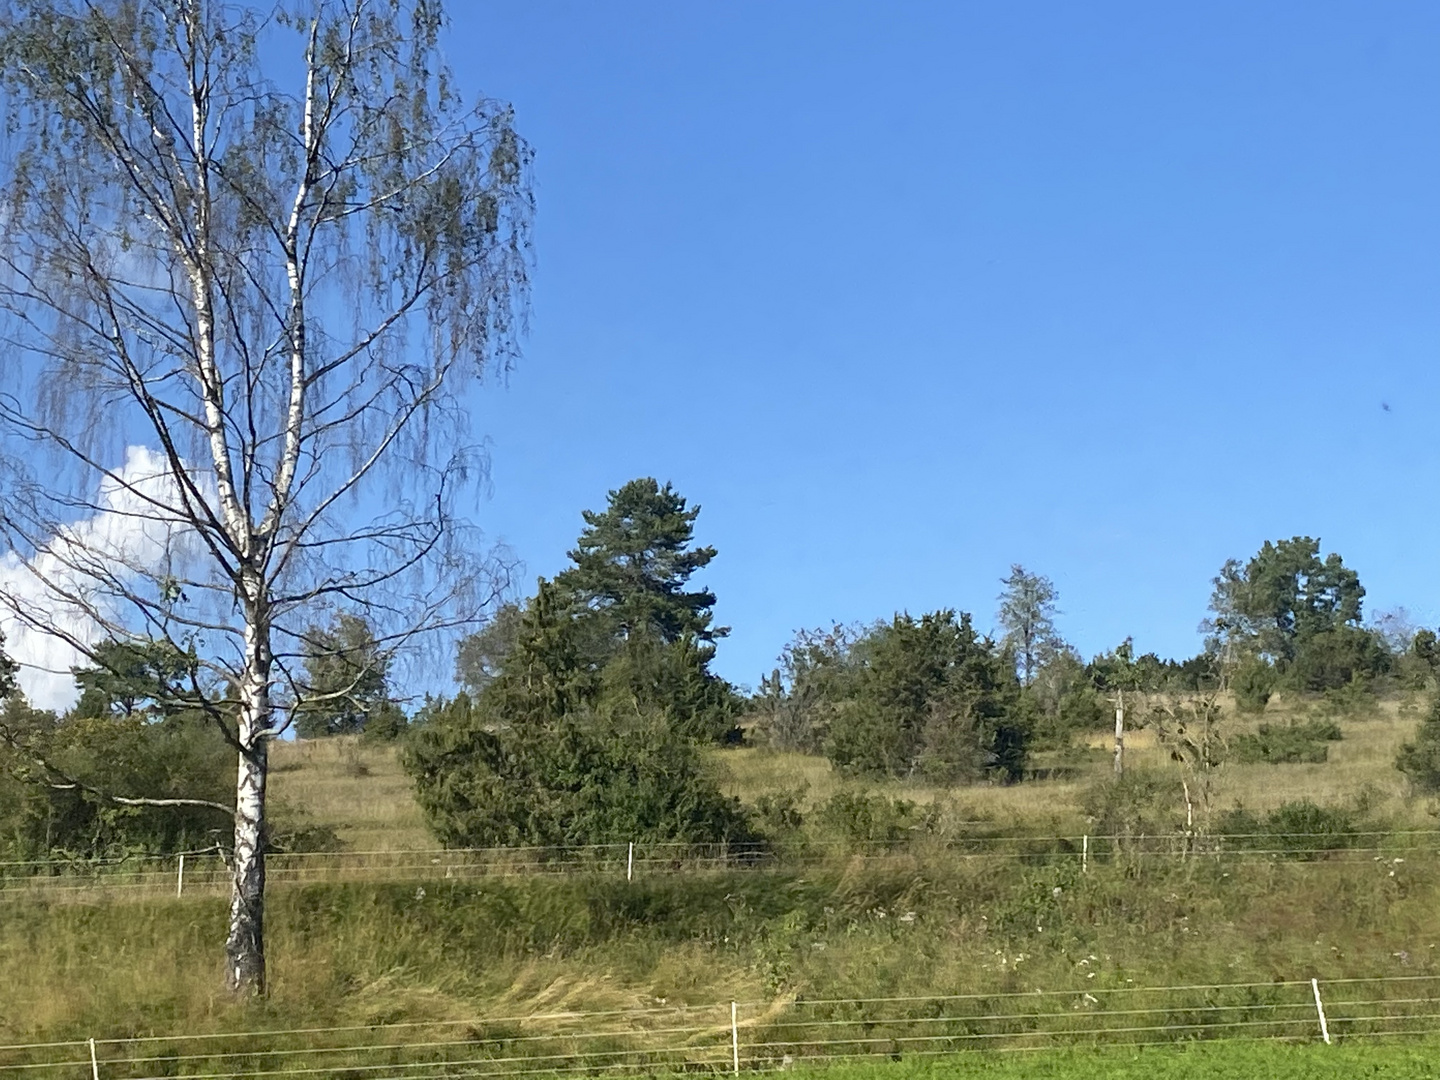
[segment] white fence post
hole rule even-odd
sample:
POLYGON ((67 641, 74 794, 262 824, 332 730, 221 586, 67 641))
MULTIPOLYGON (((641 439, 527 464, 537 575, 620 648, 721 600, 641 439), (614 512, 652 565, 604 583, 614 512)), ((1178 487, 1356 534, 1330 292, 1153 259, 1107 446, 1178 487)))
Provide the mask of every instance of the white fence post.
POLYGON ((177 898, 183 895, 183 885, 185 861, 185 855, 182 853, 179 857, 178 863, 176 893, 177 898))
POLYGON ((1085 834, 1082 839, 1082 874, 1088 874, 1088 834, 1085 834))
POLYGON ((1318 979, 1312 977, 1311 983, 1321 1032, 1324 1043, 1329 1046, 1332 1042, 1318 985, 1318 979))
POLYGON ((628 844, 627 867, 627 882, 633 881, 633 866, 634 846, 633 841, 628 844))
POLYGON ((92 1067, 92 1076, 93 1080, 99 1080, 98 1063, 96 1055, 95 1042, 93 1037, 88 1040, 90 1056, 92 1067))
POLYGON ((731 1005, 732 1035, 732 1061, 734 1074, 738 1075, 740 1071, 738 1029, 738 1007, 736 1002, 732 1001, 731 1005))

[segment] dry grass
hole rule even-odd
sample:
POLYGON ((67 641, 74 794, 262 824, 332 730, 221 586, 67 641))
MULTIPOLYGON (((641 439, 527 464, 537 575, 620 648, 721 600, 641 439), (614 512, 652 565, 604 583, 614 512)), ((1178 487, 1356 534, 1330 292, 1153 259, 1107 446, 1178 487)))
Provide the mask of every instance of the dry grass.
MULTIPOLYGON (((1011 823, 1028 831, 1074 832, 1083 828, 1082 799, 1087 788, 1111 775, 1111 732, 1093 732, 1071 753, 1039 755, 1036 765, 1055 768, 1055 777, 1011 786, 977 785, 953 788, 909 782, 863 782, 843 777, 822 757, 752 746, 715 752, 715 761, 724 789, 750 804, 767 792, 804 792, 802 804, 811 809, 842 790, 877 790, 922 803, 937 801, 950 805, 949 819, 1011 823)), ((343 737, 278 744, 271 753, 275 767, 271 790, 278 802, 308 822, 332 827, 351 851, 429 850, 437 847, 413 798, 411 784, 400 766, 396 749, 343 737)), ((1435 822, 1424 804, 1409 797, 1405 780, 1392 766, 1400 743, 1411 737, 1422 712, 1416 700, 1400 698, 1369 703, 1357 710, 1335 716, 1345 736, 1329 745, 1329 760, 1322 764, 1227 764, 1219 770, 1216 785, 1216 809, 1240 806, 1262 812, 1289 801, 1307 798, 1323 804, 1348 802, 1363 796, 1374 811, 1398 824, 1432 828, 1435 822)), ((1283 723, 1325 712, 1324 703, 1275 699, 1262 717, 1244 717, 1227 708, 1222 722, 1227 738, 1254 730, 1260 722, 1283 723)), ((1156 771, 1177 770, 1149 729, 1127 733, 1127 765, 1156 771)))
POLYGON ((349 849, 359 851, 425 850, 438 847, 414 801, 411 782, 401 768, 396 747, 361 743, 355 736, 279 743, 273 748, 270 790, 277 803, 298 813, 306 823, 332 827, 349 849))
MULTIPOLYGON (((1217 810, 1240 806, 1263 812, 1290 801, 1308 799, 1323 804, 1346 803, 1362 797, 1375 812, 1402 825, 1434 828, 1435 822, 1424 804, 1410 797, 1406 780, 1393 766, 1400 744, 1412 737, 1422 713, 1418 700, 1405 698, 1365 702, 1358 709, 1338 714, 1323 702, 1275 698, 1262 716, 1242 716, 1227 701, 1222 724, 1226 739, 1256 730, 1260 723, 1282 724, 1323 715, 1336 719, 1344 738, 1329 744, 1328 761, 1320 764, 1226 764, 1217 771, 1215 792, 1217 810)), ((862 783, 839 776, 824 758, 754 747, 721 752, 726 790, 749 803, 768 791, 805 791, 804 803, 812 808, 846 787, 875 789, 923 803, 937 800, 953 804, 952 818, 1010 822, 1028 830, 1075 831, 1083 826, 1082 798, 1088 788, 1112 775, 1113 731, 1092 732, 1070 752, 1037 755, 1036 766, 1054 769, 1054 778, 1033 780, 1013 786, 979 785, 951 788, 907 782, 862 783)), ((1126 762, 1128 768, 1180 773, 1149 728, 1127 731, 1126 762)))

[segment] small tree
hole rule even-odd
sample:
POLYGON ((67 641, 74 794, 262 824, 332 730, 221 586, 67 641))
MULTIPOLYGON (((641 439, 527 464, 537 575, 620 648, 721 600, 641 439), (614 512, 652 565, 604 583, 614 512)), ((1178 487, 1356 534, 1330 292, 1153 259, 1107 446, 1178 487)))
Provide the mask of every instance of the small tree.
POLYGON ((1418 726, 1413 740, 1402 745, 1396 759, 1396 768, 1407 777, 1414 789, 1418 792, 1429 794, 1440 792, 1440 698, 1436 699, 1428 715, 1418 726))
POLYGON ((1196 694, 1178 695, 1169 692, 1151 697, 1148 724, 1156 733, 1157 741, 1181 770, 1181 786, 1184 799, 1187 842, 1193 843, 1194 835, 1208 832, 1213 807, 1217 772, 1223 762, 1225 747, 1218 691, 1212 690, 1196 694))
POLYGON ((1021 705, 1019 684, 1007 653, 976 633, 969 615, 946 610, 923 615, 919 620, 905 613, 873 628, 854 648, 857 657, 853 675, 836 688, 846 699, 835 703, 826 746, 827 756, 842 770, 860 775, 926 776, 939 781, 974 780, 992 771, 1012 781, 1023 773, 1028 727, 1021 705))
POLYGON ((1014 564, 1008 577, 1001 580, 1005 588, 998 598, 1001 604, 997 618, 1004 632, 1001 642, 1011 649, 1016 661, 1022 685, 1029 688, 1038 670, 1064 645, 1055 630, 1054 619, 1058 594, 1051 580, 1041 575, 1029 573, 1021 564, 1014 564))
POLYGON ((415 782, 418 800, 434 833, 447 845, 547 844, 599 844, 636 840, 711 843, 747 841, 754 838, 738 801, 721 793, 696 742, 679 732, 666 714, 626 694, 609 692, 608 683, 626 678, 586 664, 583 637, 586 627, 553 584, 543 581, 522 616, 514 646, 500 672, 475 699, 465 694, 422 710, 403 758, 415 782))
POLYGON ((779 749, 814 752, 824 747, 836 711, 849 699, 858 659, 854 651, 856 643, 864 638, 868 631, 858 626, 835 624, 830 627, 800 630, 784 648, 779 658, 780 666, 762 681, 764 713, 761 722, 761 734, 779 749))

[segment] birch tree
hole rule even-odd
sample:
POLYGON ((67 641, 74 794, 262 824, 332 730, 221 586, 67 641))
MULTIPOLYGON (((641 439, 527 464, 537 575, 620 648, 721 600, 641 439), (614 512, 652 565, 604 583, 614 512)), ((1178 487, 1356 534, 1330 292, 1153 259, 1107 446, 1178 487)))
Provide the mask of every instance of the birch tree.
POLYGON ((11 634, 45 635, 62 654, 88 660, 101 640, 161 640, 198 657, 188 694, 203 703, 238 755, 234 805, 205 804, 233 818, 233 885, 224 977, 236 992, 263 993, 267 749, 307 697, 302 660, 318 646, 306 636, 325 611, 362 611, 389 656, 429 632, 473 620, 494 577, 462 516, 483 473, 466 422, 477 381, 510 366, 528 295, 529 153, 503 104, 463 102, 436 49, 443 22, 436 0, 296 0, 271 11, 213 0, 0 0, 0 73, 6 122, 0 279, 5 348, 0 349, 0 527, 11 552, 0 560, 0 611, 11 634))

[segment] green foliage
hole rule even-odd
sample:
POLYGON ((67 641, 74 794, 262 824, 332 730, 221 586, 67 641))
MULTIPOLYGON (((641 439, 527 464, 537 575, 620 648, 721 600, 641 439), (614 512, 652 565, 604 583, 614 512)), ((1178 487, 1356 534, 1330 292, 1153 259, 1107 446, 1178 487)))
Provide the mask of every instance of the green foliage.
POLYGON ((18 692, 5 701, 0 721, 8 743, 0 751, 0 851, 15 859, 59 855, 77 858, 94 858, 137 852, 162 853, 210 847, 227 841, 232 827, 227 815, 207 806, 120 806, 104 795, 158 799, 204 799, 223 804, 233 797, 234 753, 211 720, 191 711, 149 720, 138 710, 129 714, 87 716, 75 711, 62 718, 32 708, 18 692))
POLYGON ((1419 724, 1413 741, 1405 743, 1397 754, 1396 768, 1406 776, 1416 791, 1428 794, 1440 793, 1440 697, 1437 697, 1425 719, 1419 724))
POLYGON ((208 700, 201 687, 199 661, 194 653, 182 651, 173 644, 162 640, 106 640, 93 647, 90 665, 73 669, 73 676, 81 695, 72 713, 82 717, 134 717, 147 721, 203 710, 208 700))
POLYGON ((1105 693, 1137 691, 1144 692, 1158 692, 1181 689, 1200 689, 1207 681, 1207 675, 1212 665, 1209 657, 1203 655, 1181 663, 1170 659, 1163 660, 1153 652, 1135 655, 1133 639, 1128 638, 1112 651, 1095 656, 1085 670, 1086 677, 1095 688, 1105 693))
POLYGON ((1238 763, 1250 764, 1261 763, 1324 763, 1328 757, 1328 743, 1343 738, 1339 725, 1332 721, 1318 719, 1304 722, 1291 721, 1287 726, 1261 724, 1255 733, 1242 735, 1231 741, 1230 750, 1232 759, 1238 763))
POLYGON ((1257 654, 1245 657, 1237 666, 1232 676, 1230 685, 1235 697, 1236 707, 1243 713, 1255 714, 1262 713, 1274 691, 1276 678, 1274 668, 1257 654))
POLYGON ((877 626, 853 647, 857 659, 835 689, 845 696, 835 706, 826 747, 827 756, 842 770, 857 775, 921 776, 946 782, 977 779, 992 771, 1009 780, 1018 780, 1023 773, 1027 750, 1028 722, 1011 659, 990 641, 975 634, 969 615, 944 610, 917 619, 905 613, 877 626))
POLYGON ((913 801, 889 797, 882 793, 841 790, 816 809, 814 817, 823 831, 839 836, 852 845, 879 845, 888 847, 900 844, 916 836, 934 832, 938 827, 941 809, 937 804, 921 806, 913 801))
POLYGON ((1313 859, 1328 851, 1360 846, 1365 839, 1361 834, 1363 813, 1361 809, 1338 806, 1321 806, 1307 799, 1288 802, 1265 815, 1258 815, 1241 807, 1228 811, 1220 819, 1220 832, 1231 838, 1227 842, 1230 846, 1278 852, 1290 858, 1313 859))
POLYGON ((824 747, 836 712, 848 701, 855 667, 861 662, 854 646, 868 633, 862 628, 837 624, 831 627, 801 630, 782 650, 779 667, 762 680, 758 734, 779 749, 817 752, 824 747))
POLYGON ((582 513, 587 527, 568 556, 575 565, 556 577, 556 587, 610 623, 613 637, 621 638, 638 633, 655 635, 668 644, 688 636, 707 643, 728 632, 711 626, 715 595, 707 589, 686 590, 690 576, 710 563, 717 553, 713 547, 693 547, 694 524, 701 507, 687 508, 686 500, 667 483, 662 489, 653 478, 641 478, 609 493, 607 509, 582 513))
POLYGON ((10 696, 16 687, 15 677, 17 673, 17 666, 5 652, 3 648, 5 640, 3 633, 0 633, 0 702, 10 696))
POLYGON ((806 819, 802 809, 808 785, 802 785, 799 789, 764 792, 757 798, 753 807, 753 822, 763 836, 769 841, 783 841, 796 836, 804 826, 806 819))
MULTIPOLYGON (((669 647, 631 642, 600 669, 586 662, 586 622, 562 604, 557 587, 542 581, 537 595, 524 610, 514 645, 500 672, 476 698, 463 693, 448 702, 431 702, 420 714, 404 753, 405 766, 416 782, 417 798, 435 835, 450 846, 591 844, 628 841, 747 842, 755 839, 738 801, 721 794, 695 741, 684 732, 684 669, 665 670, 664 663, 686 654, 683 640, 669 647), (644 671, 673 681, 647 685, 637 676, 644 671), (655 705, 663 697, 670 709, 655 705)), ((704 681, 691 678, 690 691, 704 681)))
POLYGON ((0 707, 0 851, 18 859, 59 854, 80 859, 139 852, 163 853, 211 846, 229 839, 229 816, 210 806, 124 806, 111 797, 206 800, 224 805, 233 797, 234 751, 220 730, 226 706, 212 702, 202 688, 197 658, 164 641, 104 641, 93 647, 93 664, 73 670, 80 699, 65 717, 31 707, 19 690, 13 690, 0 707))
POLYGON ((1415 634, 1410 646, 1412 654, 1433 670, 1440 667, 1440 640, 1432 629, 1421 629, 1415 634))
POLYGON ((295 731, 303 739, 365 732, 372 738, 395 738, 404 731, 405 717, 397 704, 389 697, 388 678, 390 659, 377 641, 369 621, 358 614, 339 613, 328 628, 311 626, 304 639, 306 684, 294 711, 295 731))
POLYGON ((1173 831, 1179 818, 1180 786, 1175 778, 1144 770, 1129 769, 1121 775, 1100 781, 1086 790, 1082 796, 1081 805, 1094 833, 1100 836, 1125 838, 1146 834, 1153 835, 1173 831))
POLYGON ((598 703, 603 707, 647 713, 662 717, 675 734, 705 742, 731 742, 740 739, 735 719, 742 703, 729 684, 708 671, 714 648, 688 634, 673 643, 664 643, 648 633, 637 633, 621 643, 600 672, 598 703))
MULTIPOLYGON (((714 559, 715 549, 693 547, 693 526, 699 512, 667 484, 663 489, 653 479, 640 479, 610 493, 607 508, 601 512, 585 511, 586 527, 570 556, 574 564, 548 585, 547 605, 564 625, 565 655, 552 655, 551 677, 565 670, 588 684, 583 694, 587 703, 662 715, 678 734, 721 743, 739 739, 735 718, 743 703, 730 684, 710 671, 716 640, 729 631, 711 626, 714 593, 687 589, 690 576, 714 559)), ((490 625, 461 643, 456 674, 471 693, 484 693, 510 669, 528 611, 513 606, 502 608, 490 625)))
POLYGON ((1341 625, 1309 635, 1302 641, 1289 668, 1289 681, 1297 688, 1308 691, 1336 690, 1363 683, 1389 671, 1391 664, 1390 656, 1373 633, 1359 626, 1341 625))
POLYGON ((1320 691, 1371 679, 1390 669, 1390 654, 1376 633, 1360 626, 1364 590, 1355 571, 1345 566, 1339 554, 1332 553, 1321 559, 1318 539, 1300 536, 1266 544, 1245 564, 1229 559, 1215 579, 1211 603, 1212 618, 1207 622, 1212 650, 1238 658, 1256 655, 1273 666, 1281 682, 1298 690, 1320 691))

